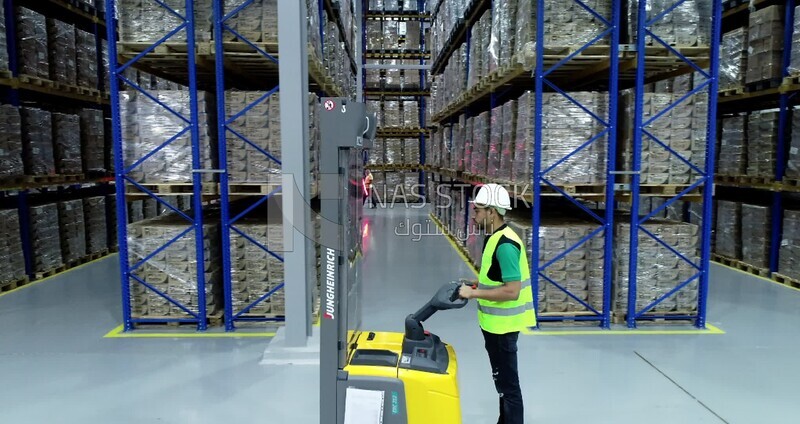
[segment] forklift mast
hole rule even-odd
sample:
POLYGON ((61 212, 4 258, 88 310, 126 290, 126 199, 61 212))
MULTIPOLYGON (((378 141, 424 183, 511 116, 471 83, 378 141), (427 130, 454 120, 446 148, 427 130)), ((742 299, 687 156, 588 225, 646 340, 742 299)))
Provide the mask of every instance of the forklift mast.
POLYGON ((373 146, 377 122, 374 114, 368 115, 365 104, 352 101, 346 98, 321 98, 320 106, 321 154, 320 158, 321 254, 320 310, 321 316, 320 361, 320 424, 339 424, 344 422, 344 404, 348 376, 344 370, 350 352, 361 331, 361 223, 363 208, 363 192, 361 183, 364 171, 363 152, 373 146))

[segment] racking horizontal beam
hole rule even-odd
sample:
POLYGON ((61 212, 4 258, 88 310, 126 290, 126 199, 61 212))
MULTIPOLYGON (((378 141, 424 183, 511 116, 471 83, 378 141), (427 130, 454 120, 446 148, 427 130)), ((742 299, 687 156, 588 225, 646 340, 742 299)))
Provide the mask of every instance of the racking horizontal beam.
POLYGON ((430 52, 417 50, 388 50, 385 49, 381 50, 366 50, 364 57, 368 59, 430 59, 430 52))
POLYGON ((365 13, 365 19, 384 20, 388 19, 405 21, 428 20, 430 19, 431 15, 426 13, 421 13, 415 10, 401 11, 387 11, 371 10, 365 13))
MULTIPOLYGON (((225 51, 223 64, 228 82, 234 87, 244 89, 270 89, 278 84, 279 65, 247 43, 243 42, 223 42, 225 51)), ((137 67, 159 77, 187 85, 188 81, 187 65, 188 55, 186 43, 167 42, 160 45, 153 51, 137 61, 137 67)), ((198 87, 208 91, 213 91, 216 85, 215 72, 216 51, 214 42, 197 43, 196 53, 198 87)), ((312 90, 317 90, 336 96, 342 96, 343 92, 326 73, 324 64, 314 53, 315 49, 308 47, 309 83, 312 90)), ((126 63, 139 55, 152 46, 152 43, 140 42, 119 42, 118 47, 118 55, 122 63, 126 63)), ((279 60, 278 42, 261 43, 251 42, 254 46, 279 60)))
MULTIPOLYGON (((759 89, 751 89, 742 87, 720 91, 719 102, 720 112, 742 112, 775 108, 779 106, 780 99, 781 95, 800 93, 800 76, 791 76, 784 78, 780 81, 775 80, 766 82, 755 86, 759 89)), ((792 101, 797 102, 796 96, 792 101)))
POLYGON ((393 97, 411 97, 430 96, 430 91, 426 90, 405 90, 399 89, 395 90, 391 89, 373 89, 367 88, 363 94, 367 97, 377 97, 381 96, 386 97, 390 96, 393 97))
POLYGON ((735 176, 717 175, 714 182, 719 186, 731 187, 748 188, 776 192, 787 192, 796 193, 800 192, 800 180, 792 179, 785 179, 778 181, 771 177, 756 177, 743 175, 735 176))
MULTIPOLYGON (((574 46, 568 47, 546 47, 543 59, 546 69, 564 62, 547 78, 560 86, 597 88, 598 83, 607 83, 611 62, 609 46, 590 46, 585 48, 574 46)), ((531 83, 531 72, 536 59, 523 59, 517 55, 507 64, 484 77, 476 84, 464 92, 452 102, 433 116, 432 122, 443 122, 458 115, 467 107, 477 111, 488 110, 491 103, 491 95, 503 88, 522 90, 527 89, 531 83)), ((649 46, 645 48, 645 63, 648 79, 660 79, 667 75, 672 76, 691 72, 693 68, 665 47, 649 46)), ((629 49, 620 49, 620 84, 623 89, 634 83, 637 66, 638 53, 629 49)), ((702 65, 708 61, 709 47, 671 47, 696 64, 702 65)))

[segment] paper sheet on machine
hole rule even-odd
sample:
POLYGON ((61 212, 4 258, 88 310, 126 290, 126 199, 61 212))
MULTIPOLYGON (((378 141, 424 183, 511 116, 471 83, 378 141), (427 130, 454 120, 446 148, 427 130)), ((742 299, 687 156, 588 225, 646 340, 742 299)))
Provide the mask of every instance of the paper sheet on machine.
POLYGON ((383 424, 384 391, 365 390, 354 388, 347 388, 346 397, 344 424, 383 424))

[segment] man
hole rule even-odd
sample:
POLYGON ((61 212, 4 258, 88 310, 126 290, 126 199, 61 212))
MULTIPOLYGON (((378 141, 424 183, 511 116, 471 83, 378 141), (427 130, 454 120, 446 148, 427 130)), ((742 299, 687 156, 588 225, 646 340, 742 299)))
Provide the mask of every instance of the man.
POLYGON ((511 209, 510 198, 506 189, 496 184, 486 184, 481 187, 472 203, 474 208, 473 221, 479 229, 489 234, 485 240, 477 289, 469 285, 462 285, 459 290, 460 297, 477 299, 478 307, 478 319, 484 338, 500 403, 500 416, 497 424, 522 424, 524 420, 522 395, 518 376, 517 343, 520 331, 536 325, 530 277, 525 245, 514 231, 505 224, 504 217, 507 211, 511 209))
POLYGON ((365 205, 367 200, 371 198, 371 208, 376 208, 376 203, 375 194, 373 190, 373 176, 368 168, 365 168, 365 175, 363 183, 364 191, 364 196, 362 206, 365 205))

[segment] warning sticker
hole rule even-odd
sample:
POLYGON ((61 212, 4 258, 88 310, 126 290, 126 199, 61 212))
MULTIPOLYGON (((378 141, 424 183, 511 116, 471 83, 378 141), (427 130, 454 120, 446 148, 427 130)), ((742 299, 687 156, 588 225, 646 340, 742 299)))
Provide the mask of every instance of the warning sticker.
POLYGON ((328 111, 332 111, 335 107, 335 103, 331 100, 329 100, 325 102, 324 106, 327 112, 328 111))

